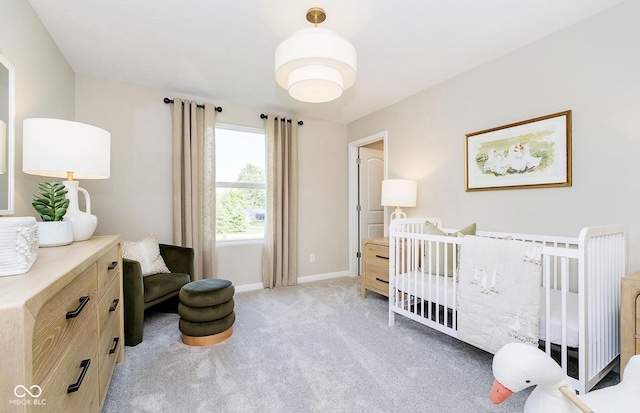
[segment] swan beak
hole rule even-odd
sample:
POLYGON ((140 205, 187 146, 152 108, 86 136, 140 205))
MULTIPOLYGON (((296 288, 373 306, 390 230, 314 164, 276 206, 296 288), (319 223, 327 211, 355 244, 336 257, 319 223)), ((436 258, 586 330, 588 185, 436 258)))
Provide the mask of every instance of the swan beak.
POLYGON ((513 394, 513 392, 505 387, 499 382, 495 379, 491 389, 490 397, 491 401, 495 404, 499 404, 501 403, 513 394))

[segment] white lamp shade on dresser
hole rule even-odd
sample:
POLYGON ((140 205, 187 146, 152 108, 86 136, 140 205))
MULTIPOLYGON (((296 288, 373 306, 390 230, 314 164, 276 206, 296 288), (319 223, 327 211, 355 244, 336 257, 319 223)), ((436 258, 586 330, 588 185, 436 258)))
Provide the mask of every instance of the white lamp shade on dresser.
POLYGON ((65 120, 46 118, 33 118, 24 120, 23 127, 23 171, 29 174, 60 178, 67 178, 67 172, 73 172, 73 179, 105 179, 110 177, 110 133, 100 128, 82 123, 65 120))

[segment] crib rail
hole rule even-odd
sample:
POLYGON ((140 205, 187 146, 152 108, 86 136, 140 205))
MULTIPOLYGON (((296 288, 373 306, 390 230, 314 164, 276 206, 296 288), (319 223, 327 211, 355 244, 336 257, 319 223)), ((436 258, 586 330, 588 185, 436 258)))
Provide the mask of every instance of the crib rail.
POLYGON ((580 313, 581 339, 586 351, 581 353, 579 368, 587 373, 579 385, 589 390, 614 368, 619 359, 620 349, 620 280, 627 272, 626 254, 627 250, 626 234, 622 226, 613 225, 584 228, 580 234, 580 273, 584 275, 580 280, 580 313))
MULTIPOLYGON (((578 238, 480 231, 476 235, 494 238, 506 238, 535 243, 542 246, 542 293, 546 304, 542 311, 547 321, 541 334, 545 339, 541 349, 555 358, 569 376, 575 388, 581 393, 586 393, 614 367, 619 351, 619 281, 626 273, 626 235, 621 226, 585 227, 578 238), (577 349, 573 339, 569 341, 568 325, 578 325, 577 349), (569 356, 574 357, 577 350, 577 367, 570 366, 569 356), (577 321, 573 321, 576 311, 571 309, 577 295, 577 321)), ((458 262, 462 237, 423 234, 424 222, 428 220, 446 232, 456 231, 442 228, 442 222, 436 218, 411 218, 392 221, 389 231, 390 257, 389 324, 394 325, 396 313, 457 338, 457 316, 458 262)))

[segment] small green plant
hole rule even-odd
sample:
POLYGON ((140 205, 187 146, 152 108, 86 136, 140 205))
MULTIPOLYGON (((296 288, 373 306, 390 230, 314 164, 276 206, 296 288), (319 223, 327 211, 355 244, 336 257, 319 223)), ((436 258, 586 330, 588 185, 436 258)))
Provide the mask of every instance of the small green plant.
POLYGON ((66 213, 70 200, 65 198, 67 191, 64 185, 58 182, 46 182, 46 181, 39 184, 40 195, 34 195, 32 203, 33 207, 40 215, 43 222, 52 221, 61 221, 66 213))

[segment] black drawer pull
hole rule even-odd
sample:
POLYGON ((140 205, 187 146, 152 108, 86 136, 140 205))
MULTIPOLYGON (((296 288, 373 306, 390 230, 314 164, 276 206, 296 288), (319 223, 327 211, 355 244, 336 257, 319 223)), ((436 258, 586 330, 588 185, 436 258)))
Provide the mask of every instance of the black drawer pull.
POLYGON ((77 317, 86 305, 88 302, 90 298, 89 296, 81 296, 79 300, 79 305, 75 310, 67 312, 66 314, 66 318, 68 319, 77 317))
POLYGON ((119 299, 117 298, 113 300, 113 304, 112 305, 109 309, 109 312, 111 312, 115 311, 118 305, 119 301, 119 299))
POLYGON ((83 380, 85 376, 91 361, 90 359, 82 360, 82 361, 79 366, 83 369, 82 370, 78 379, 76 383, 69 385, 67 389, 67 393, 70 393, 75 392, 79 390, 83 380))
POLYGON ((109 354, 112 354, 116 352, 119 340, 119 337, 115 337, 113 340, 114 344, 112 349, 109 350, 109 354))
POLYGON ((389 258, 390 257, 386 257, 381 255, 375 255, 376 258, 384 259, 388 260, 389 258))
POLYGON ((115 261, 113 262, 108 266, 108 270, 112 270, 116 268, 118 263, 119 262, 115 261))
POLYGON ((376 277, 376 280, 384 283, 389 284, 389 281, 381 279, 381 278, 376 277))

